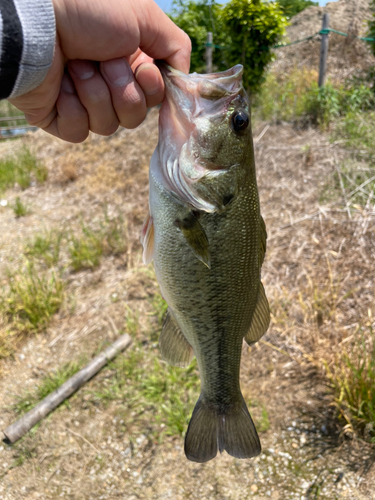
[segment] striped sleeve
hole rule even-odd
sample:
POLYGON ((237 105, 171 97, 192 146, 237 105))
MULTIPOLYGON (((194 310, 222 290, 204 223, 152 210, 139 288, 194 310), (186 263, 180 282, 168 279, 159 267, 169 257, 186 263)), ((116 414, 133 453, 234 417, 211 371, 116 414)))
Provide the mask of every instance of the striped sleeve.
POLYGON ((0 0, 0 100, 24 94, 37 87, 44 79, 52 62, 54 50, 56 27, 52 0, 0 0))

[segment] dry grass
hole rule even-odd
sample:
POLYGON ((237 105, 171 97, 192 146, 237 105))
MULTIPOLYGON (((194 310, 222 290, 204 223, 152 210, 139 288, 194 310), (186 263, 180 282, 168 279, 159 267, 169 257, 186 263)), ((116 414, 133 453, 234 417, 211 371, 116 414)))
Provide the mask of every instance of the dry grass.
MULTIPOLYGON (((33 211, 18 240, 10 238, 1 256, 26 252, 42 270, 58 268, 66 285, 66 302, 43 333, 17 345, 9 335, 9 345, 16 346, 15 357, 4 360, 0 391, 4 398, 0 424, 4 427, 14 419, 15 394, 28 395, 20 404, 38 399, 38 391, 66 364, 84 354, 88 359, 122 331, 132 334, 136 346, 110 366, 70 400, 70 408, 62 408, 16 446, 3 450, 2 483, 25 496, 36 493, 43 499, 80 495, 84 498, 144 498, 239 499, 255 496, 278 499, 306 496, 308 490, 327 489, 321 498, 368 498, 375 481, 371 475, 359 486, 349 458, 354 456, 361 467, 364 453, 370 456, 372 451, 363 445, 358 452, 346 442, 348 420, 327 410, 331 402, 342 410, 341 387, 348 387, 354 396, 348 365, 342 363, 337 353, 357 351, 361 363, 363 351, 356 341, 356 332, 367 327, 374 302, 373 263, 375 255, 373 206, 353 202, 348 210, 336 171, 356 155, 341 143, 331 143, 328 135, 312 129, 296 131, 291 125, 270 126, 256 143, 256 157, 262 210, 268 229, 268 247, 262 276, 271 305, 272 323, 263 343, 243 351, 241 386, 261 435, 264 454, 254 461, 237 461, 225 455, 203 466, 184 462, 181 438, 197 392, 197 373, 170 369, 161 361, 156 347, 165 305, 160 296, 152 268, 142 266, 139 233, 147 208, 147 162, 156 140, 155 115, 148 122, 137 132, 121 132, 109 139, 93 136, 83 145, 66 145, 38 133, 40 159, 48 165, 49 175, 46 184, 25 191, 26 200, 32 199, 33 211), (70 229, 77 239, 82 236, 82 225, 97 233, 109 226, 99 265, 72 272, 68 252, 70 229), (321 413, 328 428, 346 429, 338 446, 326 453, 313 447, 319 445, 326 450, 332 436, 319 431, 321 413), (66 158, 76 166, 77 179, 67 182, 58 166, 66 158), (321 194, 328 183, 335 186, 322 202, 321 194), (118 227, 124 227, 124 239, 118 237, 118 227), (345 472, 345 480, 336 482, 341 470, 345 472), (316 412, 309 418, 306 409, 316 412)), ((371 439, 371 429, 354 419, 347 407, 343 413, 350 418, 351 429, 371 439)), ((1 213, 11 236, 22 219, 6 219, 6 211, 1 213)), ((267 125, 259 122, 254 133, 257 138, 267 125)))

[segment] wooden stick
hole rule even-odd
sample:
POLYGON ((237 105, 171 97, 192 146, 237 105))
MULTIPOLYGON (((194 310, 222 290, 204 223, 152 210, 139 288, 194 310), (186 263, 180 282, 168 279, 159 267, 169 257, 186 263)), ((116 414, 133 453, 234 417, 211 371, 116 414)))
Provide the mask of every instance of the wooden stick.
POLYGON ((207 35, 206 54, 206 73, 208 74, 212 73, 212 64, 213 44, 213 36, 212 32, 208 32, 207 35))
MULTIPOLYGON (((321 52, 320 57, 319 74, 318 85, 320 87, 324 86, 326 73, 326 66, 328 50, 328 34, 323 34, 321 41, 321 52)), ((324 30, 329 28, 329 15, 330 14, 326 13, 323 15, 322 28, 324 30)))
POLYGON ((26 434, 29 430, 81 387, 96 374, 110 361, 116 357, 118 353, 124 350, 130 346, 132 342, 131 338, 128 334, 124 334, 115 342, 103 352, 96 357, 84 368, 79 371, 59 388, 45 398, 17 421, 5 429, 3 432, 5 436, 4 442, 8 444, 13 444, 26 434))

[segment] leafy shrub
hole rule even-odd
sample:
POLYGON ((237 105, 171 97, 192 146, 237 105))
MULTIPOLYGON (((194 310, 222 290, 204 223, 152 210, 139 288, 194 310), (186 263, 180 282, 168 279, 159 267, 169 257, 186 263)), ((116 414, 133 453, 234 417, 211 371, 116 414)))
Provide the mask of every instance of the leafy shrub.
POLYGON ((226 59, 230 66, 240 63, 244 66, 244 75, 243 80, 245 88, 252 94, 259 90, 260 86, 264 80, 264 72, 267 65, 275 58, 270 49, 276 45, 285 32, 287 21, 278 4, 271 2, 267 3, 260 0, 232 0, 223 7, 222 18, 227 31, 228 41, 228 49, 226 53, 226 59))

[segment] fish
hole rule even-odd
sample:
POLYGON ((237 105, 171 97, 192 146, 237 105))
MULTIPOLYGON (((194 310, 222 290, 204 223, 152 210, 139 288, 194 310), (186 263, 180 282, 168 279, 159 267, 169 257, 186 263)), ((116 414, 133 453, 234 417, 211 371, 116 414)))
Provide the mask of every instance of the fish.
POLYGON ((183 73, 163 63, 159 63, 165 86, 165 97, 159 113, 159 141, 150 161, 149 178, 149 212, 142 229, 143 260, 146 265, 153 260, 157 280, 168 308, 160 336, 159 345, 162 358, 173 366, 187 366, 196 356, 201 383, 201 393, 193 411, 185 437, 184 451, 188 460, 200 463, 208 461, 224 450, 235 458, 251 458, 260 454, 262 445, 242 394, 239 379, 243 339, 251 346, 261 338, 268 328, 270 320, 269 306, 261 279, 261 270, 266 250, 266 227, 260 212, 251 127, 250 102, 242 84, 243 66, 237 65, 223 72, 209 74, 183 73))

